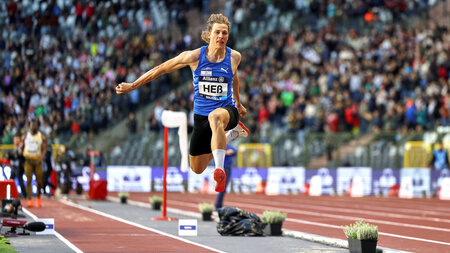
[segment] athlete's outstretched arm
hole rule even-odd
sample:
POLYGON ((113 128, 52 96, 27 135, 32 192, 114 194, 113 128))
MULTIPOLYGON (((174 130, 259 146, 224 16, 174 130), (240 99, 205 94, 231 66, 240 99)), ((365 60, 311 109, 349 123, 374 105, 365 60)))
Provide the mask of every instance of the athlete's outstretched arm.
POLYGON ((200 49, 195 49, 197 50, 183 52, 179 55, 153 68, 144 74, 132 83, 127 83, 123 82, 116 86, 116 93, 119 94, 127 93, 151 81, 164 74, 169 73, 189 65, 192 65, 198 62, 200 51, 200 49))

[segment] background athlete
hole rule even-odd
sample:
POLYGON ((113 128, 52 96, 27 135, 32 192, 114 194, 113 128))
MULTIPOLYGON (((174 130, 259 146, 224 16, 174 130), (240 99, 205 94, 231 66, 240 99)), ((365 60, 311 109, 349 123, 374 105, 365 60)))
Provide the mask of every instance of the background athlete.
POLYGON ((127 93, 155 79, 161 75, 172 72, 186 66, 190 67, 193 73, 194 93, 194 128, 190 144, 190 165, 192 170, 198 174, 202 173, 213 157, 216 167, 213 178, 216 182, 215 191, 222 192, 225 188, 226 176, 224 170, 224 164, 226 144, 239 136, 248 136, 249 131, 239 120, 239 115, 245 118, 246 108, 240 103, 239 92, 239 80, 237 74, 237 69, 241 60, 241 53, 226 46, 228 40, 230 24, 227 18, 221 14, 212 14, 207 21, 207 28, 202 33, 202 39, 209 45, 190 51, 186 51, 175 57, 148 71, 132 83, 122 83, 116 86, 116 94, 127 93))
POLYGON ((42 169, 42 162, 46 155, 47 147, 47 139, 45 135, 39 131, 39 119, 35 118, 30 123, 30 131, 25 134, 22 139, 22 153, 25 158, 25 162, 24 166, 25 172, 27 179, 27 187, 26 185, 28 202, 27 205, 29 207, 33 207, 32 192, 32 175, 35 174, 37 185, 36 207, 41 207, 41 200, 40 196, 43 185, 42 176, 43 176, 42 169))

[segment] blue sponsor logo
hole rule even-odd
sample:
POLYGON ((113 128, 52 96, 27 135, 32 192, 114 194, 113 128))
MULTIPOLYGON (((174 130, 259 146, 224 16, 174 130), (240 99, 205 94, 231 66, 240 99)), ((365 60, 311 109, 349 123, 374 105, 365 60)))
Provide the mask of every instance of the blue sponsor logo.
POLYGON ((196 230, 196 226, 194 225, 180 225, 180 230, 196 230))
POLYGON ((52 224, 46 224, 46 229, 54 229, 54 225, 52 224))

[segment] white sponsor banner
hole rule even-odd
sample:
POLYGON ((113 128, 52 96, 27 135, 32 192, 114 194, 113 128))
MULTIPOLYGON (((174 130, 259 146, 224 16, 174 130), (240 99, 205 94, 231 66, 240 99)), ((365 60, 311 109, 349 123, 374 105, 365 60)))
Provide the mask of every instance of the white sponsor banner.
POLYGON ((145 166, 108 166, 107 171, 108 191, 118 191, 141 192, 151 192, 151 167, 145 166))
MULTIPOLYGON (((429 168, 404 168, 400 170, 401 185, 403 181, 404 182, 407 182, 412 184, 413 196, 416 197, 423 197, 430 196, 431 178, 431 173, 429 168), (408 178, 408 177, 412 179, 410 180, 404 180, 404 178, 408 178)), ((399 187, 402 188, 402 185, 399 187)))
POLYGON ((366 196, 371 194, 372 182, 372 169, 368 167, 339 167, 337 170, 337 194, 342 194, 350 190, 350 184, 352 184, 353 180, 357 179, 357 186, 363 186, 363 195, 366 196))
MULTIPOLYGON (((166 187, 168 192, 184 192, 183 177, 183 175, 179 167, 168 167, 167 170, 166 183, 167 183, 166 187)), ((156 168, 152 168, 152 175, 154 186, 154 190, 160 192, 164 191, 163 190, 163 177, 164 169, 160 167, 156 168)))
POLYGON ((310 182, 309 195, 312 196, 321 196, 322 194, 322 177, 318 175, 314 175, 313 177, 312 175, 310 182))
POLYGON ((412 177, 406 176, 402 177, 401 176, 401 180, 399 192, 399 197, 402 198, 413 198, 414 196, 413 181, 412 177))
POLYGON ((191 192, 196 192, 215 193, 215 184, 213 176, 213 174, 215 167, 213 166, 208 166, 201 174, 197 174, 190 169, 188 173, 188 191, 191 192))
POLYGON ((373 173, 373 194, 377 195, 379 194, 383 196, 388 196, 391 187, 395 185, 400 183, 399 172, 399 170, 390 168, 383 168, 379 174, 380 170, 374 170, 373 173))
POLYGON ((444 200, 450 200, 450 177, 447 177, 443 178, 441 183, 439 195, 439 199, 444 200))
POLYGON ((266 189, 266 194, 271 195, 282 194, 295 193, 299 193, 303 192, 304 188, 305 180, 305 171, 304 167, 270 167, 268 170, 267 184, 266 189))
POLYGON ((256 193, 257 189, 262 183, 264 179, 267 179, 267 169, 263 168, 247 167, 248 168, 237 169, 233 170, 231 178, 232 178, 232 186, 234 192, 249 193, 256 193))

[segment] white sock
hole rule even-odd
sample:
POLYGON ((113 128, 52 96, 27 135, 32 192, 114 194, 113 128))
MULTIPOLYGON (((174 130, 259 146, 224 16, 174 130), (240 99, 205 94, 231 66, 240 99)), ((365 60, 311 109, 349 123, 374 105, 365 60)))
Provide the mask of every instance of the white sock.
POLYGON ((224 169, 224 162, 226 151, 223 149, 215 149, 217 150, 213 150, 212 152, 214 159, 216 168, 224 169))
POLYGON ((226 140, 227 144, 238 137, 239 135, 239 133, 233 129, 229 131, 226 134, 226 140))

